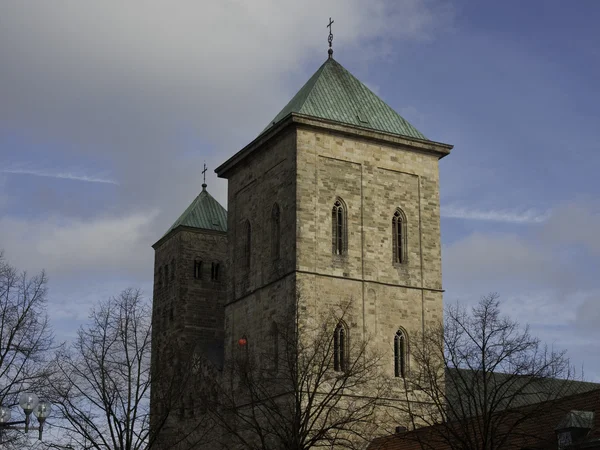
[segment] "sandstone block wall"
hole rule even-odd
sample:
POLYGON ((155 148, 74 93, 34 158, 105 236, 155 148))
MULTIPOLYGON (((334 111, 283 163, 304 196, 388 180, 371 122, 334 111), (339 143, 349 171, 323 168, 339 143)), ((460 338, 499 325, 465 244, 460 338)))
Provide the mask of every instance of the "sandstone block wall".
POLYGON ((441 262, 438 161, 437 156, 335 132, 299 127, 297 131, 297 266, 302 306, 307 317, 316 319, 343 302, 352 302, 348 324, 351 338, 368 339, 376 350, 389 356, 388 374, 394 376, 393 349, 394 335, 401 326, 410 338, 423 331, 424 327, 442 321, 441 262), (331 211, 337 197, 342 198, 347 207, 348 249, 346 256, 333 255, 331 249, 331 211), (392 232, 392 218, 396 208, 401 208, 407 219, 407 259, 403 264, 393 263, 392 232))

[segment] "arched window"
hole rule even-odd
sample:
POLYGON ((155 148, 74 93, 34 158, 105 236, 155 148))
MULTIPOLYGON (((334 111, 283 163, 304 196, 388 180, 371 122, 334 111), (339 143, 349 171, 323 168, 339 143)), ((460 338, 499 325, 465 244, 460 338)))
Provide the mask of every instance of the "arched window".
POLYGON ((246 267, 250 268, 251 258, 251 236, 252 238, 251 226, 249 220, 246 220, 245 225, 245 231, 244 254, 244 263, 246 267))
POLYGON ((334 334, 334 371, 344 371, 347 369, 348 349, 348 333, 347 329, 341 321, 336 327, 334 334))
POLYGON ((405 332, 399 328, 394 337, 394 365, 395 377, 400 377, 405 378, 407 371, 407 338, 405 332))
POLYGON ((396 210, 392 219, 392 232, 393 254, 393 259, 394 263, 405 263, 407 258, 406 231, 406 217, 401 209, 396 209, 396 210))
POLYGON ((276 202, 273 206, 271 214, 271 242, 272 246, 271 250, 272 254, 272 259, 275 260, 279 259, 280 255, 280 210, 279 206, 276 202))
POLYGON ((332 253, 335 255, 342 255, 346 254, 347 248, 347 211, 344 203, 342 199, 338 198, 335 202, 332 211, 332 253))
POLYGON ((276 322, 273 322, 271 326, 270 334, 272 346, 271 359, 272 357, 272 367, 274 371, 278 371, 279 359, 279 332, 278 327, 276 322))

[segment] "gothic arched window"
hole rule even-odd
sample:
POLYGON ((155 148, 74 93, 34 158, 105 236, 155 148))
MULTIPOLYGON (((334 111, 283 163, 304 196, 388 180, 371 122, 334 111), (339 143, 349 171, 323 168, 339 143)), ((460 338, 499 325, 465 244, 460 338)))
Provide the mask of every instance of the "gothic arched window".
POLYGON ((273 206, 271 214, 271 242, 272 246, 271 250, 272 254, 272 259, 277 260, 280 256, 280 210, 279 206, 276 202, 273 206))
POLYGON ((406 230, 407 229, 406 222, 406 217, 402 210, 397 208, 392 219, 392 232, 393 254, 393 263, 405 263, 407 259, 406 230))
POLYGON ((344 203, 342 199, 338 198, 335 202, 332 211, 332 253, 335 255, 342 255, 346 254, 347 248, 347 211, 344 203))
POLYGON ((399 328, 394 337, 394 367, 395 377, 400 377, 405 378, 407 370, 407 338, 405 332, 399 328))
POLYGON ((334 371, 344 371, 347 369, 348 349, 348 332, 346 327, 341 321, 336 327, 334 334, 334 371))
POLYGON ((246 267, 250 268, 251 258, 251 239, 252 235, 250 221, 246 219, 245 226, 245 231, 244 254, 244 263, 246 267))

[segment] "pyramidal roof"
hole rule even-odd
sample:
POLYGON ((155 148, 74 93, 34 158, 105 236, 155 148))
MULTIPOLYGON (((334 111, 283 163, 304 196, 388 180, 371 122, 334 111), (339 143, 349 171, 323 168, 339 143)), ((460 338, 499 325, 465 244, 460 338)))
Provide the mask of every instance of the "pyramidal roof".
POLYGON ((210 195, 206 189, 206 184, 203 184, 201 192, 169 229, 165 235, 179 226, 183 226, 216 231, 227 231, 227 211, 210 195))
POLYGON ((414 138, 428 140, 425 136, 396 112, 334 59, 329 57, 324 63, 263 131, 264 132, 291 113, 295 113, 385 132, 414 138))

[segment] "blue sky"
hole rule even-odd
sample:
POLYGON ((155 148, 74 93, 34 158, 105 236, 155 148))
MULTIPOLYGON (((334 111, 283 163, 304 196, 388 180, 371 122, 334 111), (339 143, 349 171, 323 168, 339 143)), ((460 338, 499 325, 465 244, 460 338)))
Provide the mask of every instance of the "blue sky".
MULTIPOLYGON (((0 5, 0 243, 11 263, 28 270, 47 269, 50 279, 50 311, 59 338, 70 338, 95 302, 128 286, 141 287, 151 296, 153 244, 201 189, 203 161, 213 169, 255 137, 327 57, 327 18, 334 17, 334 57, 432 140, 454 144, 453 153, 440 162, 445 301, 471 303, 484 294, 498 291, 508 312, 550 344, 568 349, 576 366, 584 368, 586 378, 600 381, 600 288, 596 282, 600 265, 600 187, 596 175, 600 160, 600 48, 599 1, 513 1, 369 0, 277 2, 271 0, 202 2, 191 1, 127 3, 109 0, 84 4, 76 0, 30 3, 8 0, 0 5)), ((209 172, 209 190, 225 206, 227 184, 209 172)))

